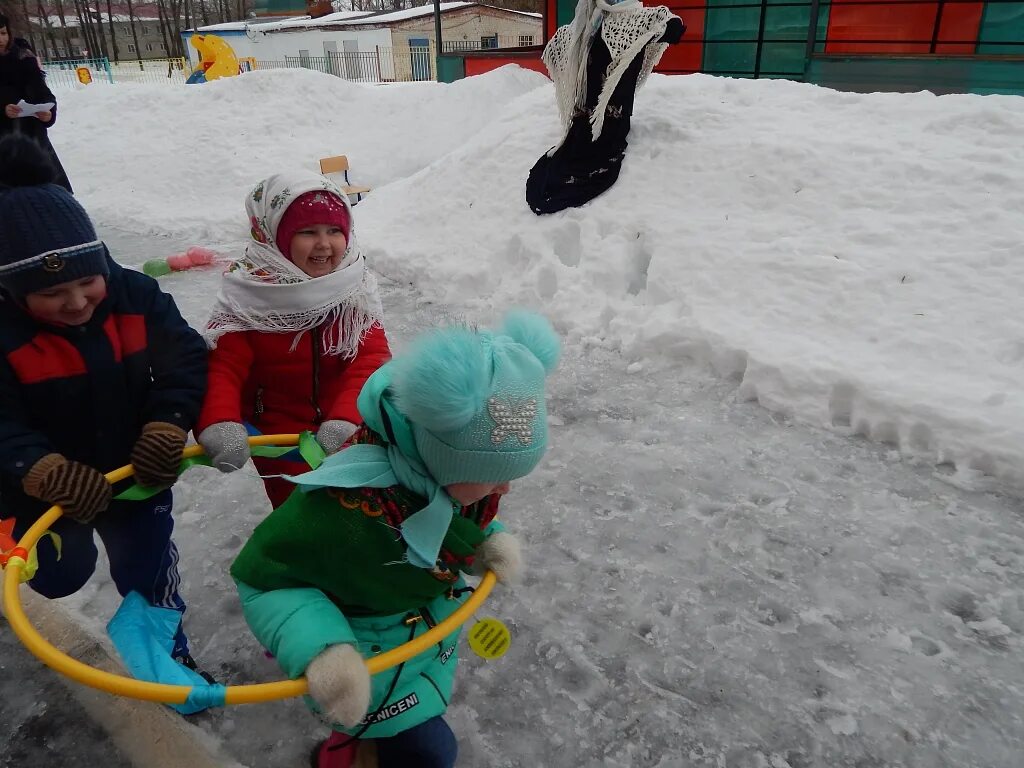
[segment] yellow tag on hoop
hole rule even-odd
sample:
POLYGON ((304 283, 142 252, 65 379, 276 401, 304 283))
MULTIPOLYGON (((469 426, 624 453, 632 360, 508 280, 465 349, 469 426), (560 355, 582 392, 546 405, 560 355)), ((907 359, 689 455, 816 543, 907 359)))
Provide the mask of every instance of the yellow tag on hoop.
POLYGON ((479 656, 485 659, 498 659, 506 653, 511 643, 511 632, 503 622, 494 618, 486 618, 476 623, 470 630, 468 640, 471 649, 479 656))

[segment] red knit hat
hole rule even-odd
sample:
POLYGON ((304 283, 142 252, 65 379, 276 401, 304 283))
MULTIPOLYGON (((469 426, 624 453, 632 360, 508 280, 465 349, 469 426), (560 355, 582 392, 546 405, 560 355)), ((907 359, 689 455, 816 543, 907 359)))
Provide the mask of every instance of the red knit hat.
POLYGON ((348 240, 350 232, 350 216, 347 206, 333 193, 321 190, 307 192, 297 197, 287 208, 278 225, 276 239, 279 249, 285 257, 291 260, 290 252, 292 239, 296 232, 306 227, 318 225, 333 225, 340 228, 348 240))

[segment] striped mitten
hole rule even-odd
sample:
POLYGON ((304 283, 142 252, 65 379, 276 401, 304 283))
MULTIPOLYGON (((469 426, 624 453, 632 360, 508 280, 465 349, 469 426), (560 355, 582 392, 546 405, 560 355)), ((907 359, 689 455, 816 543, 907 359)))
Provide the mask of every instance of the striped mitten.
POLYGON ((56 452, 43 457, 32 466, 22 481, 23 488, 28 495, 51 504, 60 505, 65 516, 82 523, 88 523, 109 506, 112 497, 111 488, 103 474, 88 465, 69 460, 56 452))
POLYGON ((146 423, 131 452, 131 462, 135 469, 135 478, 140 485, 156 487, 169 486, 176 481, 187 434, 184 430, 173 424, 158 421, 146 423))

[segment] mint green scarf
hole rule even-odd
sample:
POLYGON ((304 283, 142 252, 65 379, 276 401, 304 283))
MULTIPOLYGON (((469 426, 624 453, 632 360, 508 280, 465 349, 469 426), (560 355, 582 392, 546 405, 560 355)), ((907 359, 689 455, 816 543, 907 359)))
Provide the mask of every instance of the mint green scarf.
POLYGON ((326 458, 317 469, 295 476, 284 476, 305 492, 329 487, 340 488, 384 488, 400 485, 428 500, 428 504, 407 518, 399 528, 407 547, 406 558, 410 564, 427 569, 435 567, 442 543, 458 505, 433 478, 423 464, 415 445, 408 421, 390 402, 388 391, 391 381, 391 364, 385 364, 368 379, 357 401, 357 406, 366 424, 379 435, 395 441, 384 446, 365 444, 352 445, 326 458))

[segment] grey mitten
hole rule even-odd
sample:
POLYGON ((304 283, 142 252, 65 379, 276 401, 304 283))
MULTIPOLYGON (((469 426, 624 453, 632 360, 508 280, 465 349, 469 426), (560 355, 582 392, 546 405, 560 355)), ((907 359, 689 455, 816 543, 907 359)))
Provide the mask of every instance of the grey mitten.
POLYGON ((370 703, 370 676, 362 657, 351 644, 337 644, 329 647, 318 655, 307 667, 306 672, 309 693, 321 710, 331 721, 339 723, 347 728, 355 728, 365 716, 370 703))
POLYGON ((488 570, 492 571, 500 582, 506 583, 517 579, 522 567, 521 545, 518 538, 512 534, 505 532, 497 532, 488 537, 485 541, 476 548, 474 555, 473 571, 480 574, 488 570))
POLYGON ((322 423, 316 434, 316 439, 327 454, 336 453, 357 430, 356 425, 344 420, 329 420, 322 423))
POLYGON ((202 431, 198 437, 198 441, 211 460, 213 466, 222 472, 231 472, 239 469, 248 461, 250 454, 247 431, 241 423, 224 421, 213 424, 202 431))

